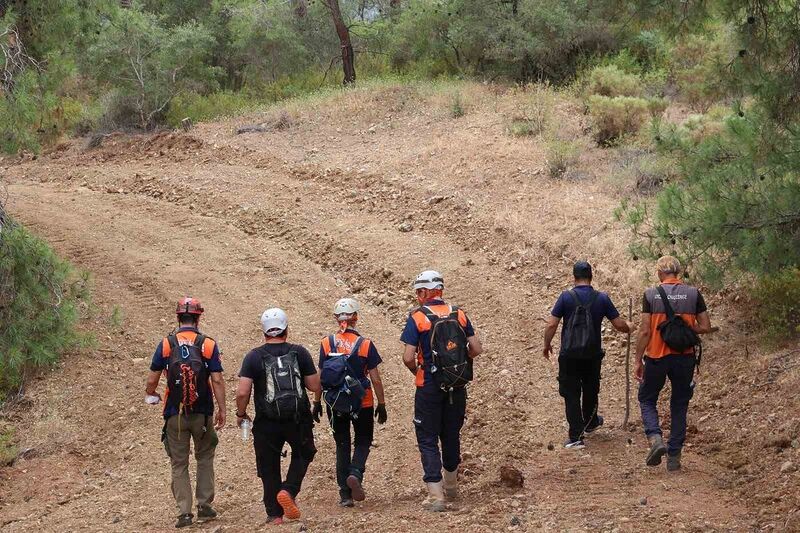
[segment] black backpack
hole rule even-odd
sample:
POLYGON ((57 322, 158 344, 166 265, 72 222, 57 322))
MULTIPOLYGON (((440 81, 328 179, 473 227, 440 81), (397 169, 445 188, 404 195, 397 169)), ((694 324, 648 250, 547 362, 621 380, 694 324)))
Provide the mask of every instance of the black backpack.
POLYGON ((278 356, 267 354, 262 355, 262 361, 264 372, 264 396, 256 406, 267 419, 275 421, 299 421, 301 415, 309 410, 309 403, 299 366, 298 355, 297 351, 290 351, 284 355, 278 356))
MULTIPOLYGON (((363 342, 363 337, 358 337, 349 354, 330 356, 326 359, 320 370, 320 379, 323 390, 323 398, 326 404, 335 412, 356 419, 361 408, 362 401, 366 393, 365 389, 360 379, 356 376, 350 361, 351 357, 358 357, 358 352, 363 342)), ((332 334, 329 339, 330 346, 335 350, 335 338, 332 334)))
POLYGON ((596 333, 591 312, 591 308, 598 296, 598 292, 593 290, 587 302, 582 304, 574 289, 567 291, 573 299, 576 307, 573 313, 565 322, 563 339, 560 354, 567 358, 588 359, 598 357, 600 350, 600 339, 596 339, 596 333))
POLYGON ((170 357, 168 362, 167 371, 168 404, 180 413, 191 414, 195 412, 195 408, 206 403, 209 392, 209 372, 202 353, 202 348, 206 337, 199 333, 192 344, 180 344, 176 335, 174 334, 167 337, 170 348, 170 357))
POLYGON ((696 353, 699 346, 699 353, 697 356, 697 362, 698 366, 702 353, 701 341, 699 336, 686 322, 681 316, 676 315, 662 286, 658 286, 657 290, 662 300, 667 315, 667 319, 659 324, 657 327, 665 344, 670 348, 681 354, 690 348, 695 348, 696 353))
POLYGON ((432 359, 430 371, 440 388, 445 391, 463 388, 473 379, 473 366, 472 361, 468 354, 468 344, 466 334, 458 319, 458 307, 452 307, 448 316, 440 317, 426 306, 420 308, 431 323, 431 335, 430 339, 432 359))

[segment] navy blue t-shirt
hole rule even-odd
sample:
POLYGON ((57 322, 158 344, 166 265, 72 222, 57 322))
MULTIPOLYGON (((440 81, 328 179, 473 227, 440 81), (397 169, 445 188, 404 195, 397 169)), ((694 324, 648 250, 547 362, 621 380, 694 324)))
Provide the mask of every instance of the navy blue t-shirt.
MULTIPOLYGON (((599 340, 601 344, 599 348, 602 350, 602 345, 601 326, 603 318, 613 320, 619 317, 620 315, 607 293, 597 291, 597 296, 591 308, 592 319, 595 330, 595 338, 599 340)), ((576 305, 573 298, 568 291, 564 291, 560 295, 551 312, 552 316, 563 319, 565 324, 575 311, 576 305)), ((574 289, 581 303, 585 303, 589 301, 591 293, 596 291, 588 285, 574 286, 574 289)), ((562 325, 561 338, 561 345, 564 346, 565 336, 565 329, 562 325)))

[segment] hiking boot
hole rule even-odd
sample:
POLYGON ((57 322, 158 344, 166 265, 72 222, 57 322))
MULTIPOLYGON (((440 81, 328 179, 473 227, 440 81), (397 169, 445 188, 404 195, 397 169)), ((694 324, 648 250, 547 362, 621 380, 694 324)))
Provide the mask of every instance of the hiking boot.
POLYGON ((268 516, 266 522, 267 525, 279 525, 283 524, 283 518, 279 516, 268 516))
POLYGON ((585 448, 585 443, 583 439, 567 439, 564 444, 564 449, 581 449, 585 448))
POLYGON ((423 504, 430 512, 442 512, 446 510, 445 498, 444 494, 443 481, 431 482, 426 483, 429 492, 429 496, 423 504))
POLYGON ((354 502, 352 498, 346 497, 341 497, 339 503, 337 504, 341 507, 346 508, 350 508, 354 507, 354 502))
POLYGON ((598 415, 596 417, 596 423, 593 424, 588 426, 584 431, 587 435, 592 433, 602 426, 603 426, 604 422, 604 418, 602 416, 598 415))
POLYGON ((656 466, 662 463, 662 458, 666 453, 667 451, 661 435, 656 434, 648 437, 648 441, 650 442, 650 448, 646 460, 647 466, 656 466))
POLYGON ((458 496, 458 490, 457 479, 458 469, 456 468, 453 472, 443 469, 443 488, 445 499, 449 501, 455 500, 458 496))
POLYGON ((351 475, 346 478, 346 483, 351 492, 352 499, 356 501, 363 501, 365 498, 365 493, 362 486, 361 480, 359 480, 357 476, 351 475))
POLYGON ((667 462, 666 467, 668 471, 677 471, 681 469, 681 454, 680 452, 674 455, 667 455, 667 462))
POLYGON ((217 517, 217 512, 209 505, 198 505, 197 518, 199 522, 211 520, 217 517))
POLYGON ((181 528, 193 525, 192 524, 193 514, 187 513, 188 514, 183 514, 179 516, 177 521, 175 525, 176 528, 181 528))
POLYGON ((276 499, 283 509, 285 518, 292 520, 299 519, 301 516, 301 512, 297 506, 294 498, 287 490, 282 490, 277 493, 276 499))

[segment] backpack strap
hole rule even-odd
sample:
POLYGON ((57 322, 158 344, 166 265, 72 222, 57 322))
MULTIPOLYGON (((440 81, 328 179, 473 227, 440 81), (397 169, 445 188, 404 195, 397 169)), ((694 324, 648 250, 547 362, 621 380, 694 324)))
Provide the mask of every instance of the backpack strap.
POLYGON ((419 309, 427 317, 429 321, 430 321, 432 325, 434 321, 439 319, 441 317, 435 313, 427 306, 420 306, 419 309))
POLYGON ((204 343, 207 338, 208 337, 200 333, 198 333, 194 341, 194 346, 200 348, 202 355, 202 351, 204 343))
POLYGON ((668 300, 666 293, 661 285, 657 285, 656 289, 661 297, 666 313, 668 319, 671 320, 675 317, 675 313, 671 305, 668 300))
POLYGON ((450 312, 449 317, 458 320, 458 314, 459 308, 456 306, 450 306, 450 312))
POLYGON ((573 288, 566 292, 568 292, 574 300, 576 307, 584 307, 590 309, 596 300, 598 296, 598 291, 592 290, 589 298, 586 303, 581 302, 577 295, 577 293, 573 288))
POLYGON ((361 346, 364 341, 363 337, 359 336, 356 340, 351 349, 351 351, 349 355, 348 354, 348 359, 353 356, 357 356, 361 346))
POLYGON ((335 334, 332 334, 328 336, 329 346, 328 356, 331 353, 336 351, 336 345, 335 334))

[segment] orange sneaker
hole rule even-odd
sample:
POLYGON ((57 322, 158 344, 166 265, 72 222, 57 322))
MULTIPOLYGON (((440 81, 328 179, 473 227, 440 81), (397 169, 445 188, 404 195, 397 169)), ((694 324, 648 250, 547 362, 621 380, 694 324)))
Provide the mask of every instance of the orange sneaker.
POLYGON ((277 495, 276 498, 278 502, 284 510, 284 517, 291 520, 300 519, 301 513, 295 502, 295 500, 289 492, 285 490, 280 490, 277 495))
POLYGON ((281 517, 268 517, 266 521, 267 525, 282 525, 283 523, 283 518, 281 517))

